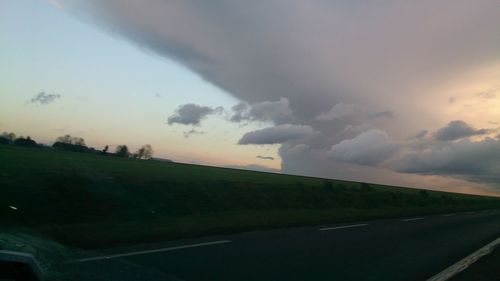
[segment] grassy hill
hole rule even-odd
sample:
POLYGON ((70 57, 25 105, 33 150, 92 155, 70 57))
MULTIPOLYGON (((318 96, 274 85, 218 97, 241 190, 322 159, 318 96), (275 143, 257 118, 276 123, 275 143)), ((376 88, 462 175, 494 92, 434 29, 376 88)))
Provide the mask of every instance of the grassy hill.
POLYGON ((493 208, 500 208, 500 198, 485 197, 334 180, 257 172, 146 160, 137 160, 57 150, 0 145, 0 226, 16 228, 24 227, 64 243, 89 248, 115 246, 121 244, 186 237, 285 226, 339 222, 493 208))

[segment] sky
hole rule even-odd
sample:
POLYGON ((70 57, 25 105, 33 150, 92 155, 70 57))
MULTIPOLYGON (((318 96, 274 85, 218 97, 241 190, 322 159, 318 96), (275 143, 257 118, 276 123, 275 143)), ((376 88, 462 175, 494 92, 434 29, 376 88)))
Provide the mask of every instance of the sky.
POLYGON ((64 133, 83 138, 96 148, 126 144, 134 150, 147 143, 152 145, 156 156, 182 162, 251 169, 470 193, 500 195, 500 8, 497 0, 377 1, 272 0, 268 1, 124 0, 32 0, 20 1, 0 0, 0 130, 29 136, 48 144, 64 133))

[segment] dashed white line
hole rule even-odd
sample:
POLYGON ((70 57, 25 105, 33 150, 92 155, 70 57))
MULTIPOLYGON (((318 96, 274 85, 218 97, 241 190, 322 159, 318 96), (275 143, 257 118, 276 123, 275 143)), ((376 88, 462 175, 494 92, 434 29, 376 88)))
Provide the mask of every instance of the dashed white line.
POLYGON ((341 229, 357 227, 367 226, 369 224, 356 224, 352 225, 348 225, 333 227, 323 228, 317 229, 320 231, 328 231, 332 230, 341 229))
POLYGON ((409 218, 401 220, 404 222, 412 221, 421 220, 425 219, 422 217, 418 217, 416 218, 409 218))
POLYGON ((109 255, 94 257, 78 259, 69 261, 66 263, 73 263, 93 261, 110 259, 122 257, 140 255, 154 253, 171 251, 198 247, 215 245, 228 243, 232 240, 221 240, 217 241, 201 243, 185 245, 171 247, 151 250, 138 251, 126 253, 119 254, 109 255))

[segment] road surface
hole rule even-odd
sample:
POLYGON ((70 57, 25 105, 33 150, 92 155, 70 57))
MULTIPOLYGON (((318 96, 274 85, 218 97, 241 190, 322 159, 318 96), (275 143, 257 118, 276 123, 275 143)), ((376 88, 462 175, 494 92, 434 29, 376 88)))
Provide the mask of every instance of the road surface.
POLYGON ((76 274, 74 280, 177 280, 189 281, 226 280, 245 281, 288 280, 312 281, 319 280, 357 280, 396 280, 400 281, 425 280, 436 274, 500 236, 500 212, 495 210, 373 221, 259 231, 237 234, 132 246, 112 249, 104 252, 88 252, 65 265, 64 270, 76 274))

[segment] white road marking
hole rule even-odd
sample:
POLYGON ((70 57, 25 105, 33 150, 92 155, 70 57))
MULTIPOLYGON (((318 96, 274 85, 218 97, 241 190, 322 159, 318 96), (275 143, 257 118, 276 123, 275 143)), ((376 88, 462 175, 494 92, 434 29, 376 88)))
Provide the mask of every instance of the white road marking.
POLYGON ((318 229, 320 231, 326 231, 340 229, 350 228, 357 227, 366 226, 369 224, 356 224, 352 225, 348 225, 335 227, 322 228, 318 229))
POLYGON ((421 220, 425 219, 422 217, 418 217, 416 218, 409 218, 401 220, 404 222, 412 221, 421 220))
POLYGON ((482 257, 492 252, 494 248, 500 244, 500 238, 498 238, 490 243, 468 256, 434 276, 426 281, 444 281, 448 280, 457 274, 464 270, 482 257))
POLYGON ((9 208, 13 210, 18 210, 18 208, 14 206, 10 205, 9 208))
POLYGON ((109 255, 103 256, 94 257, 78 259, 69 261, 66 263, 73 263, 93 261, 110 259, 122 257, 140 255, 154 253, 171 251, 198 247, 215 245, 228 243, 233 242, 230 240, 221 240, 217 241, 201 243, 185 245, 171 247, 151 250, 138 251, 126 253, 109 255))

